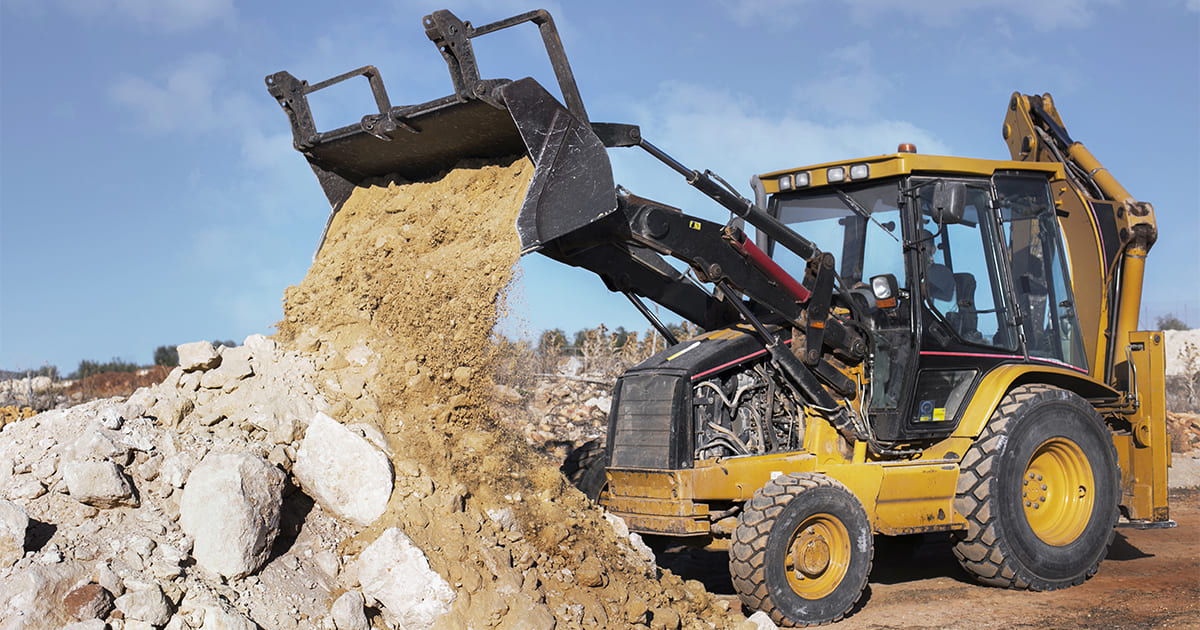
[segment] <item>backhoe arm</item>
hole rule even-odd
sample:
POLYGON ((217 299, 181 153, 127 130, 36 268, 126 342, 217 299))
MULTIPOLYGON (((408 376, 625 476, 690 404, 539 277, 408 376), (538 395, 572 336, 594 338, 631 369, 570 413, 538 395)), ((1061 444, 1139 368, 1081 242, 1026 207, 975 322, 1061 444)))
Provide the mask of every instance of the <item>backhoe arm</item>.
MULTIPOLYGON (((1151 203, 1138 201, 1113 177, 1084 145, 1070 137, 1050 95, 1028 95, 1013 93, 1002 131, 1014 160, 1062 163, 1068 181, 1081 202, 1079 210, 1092 213, 1102 262, 1096 273, 1107 288, 1097 305, 1080 304, 1080 310, 1091 307, 1107 315, 1107 343, 1100 367, 1106 381, 1113 381, 1113 364, 1121 360, 1130 332, 1137 331, 1146 256, 1158 237, 1154 212, 1151 203), (1116 243, 1106 242, 1106 234, 1116 243)), ((1070 200, 1060 200, 1062 212, 1072 212, 1070 200)), ((1077 283, 1091 279, 1076 278, 1077 283)))

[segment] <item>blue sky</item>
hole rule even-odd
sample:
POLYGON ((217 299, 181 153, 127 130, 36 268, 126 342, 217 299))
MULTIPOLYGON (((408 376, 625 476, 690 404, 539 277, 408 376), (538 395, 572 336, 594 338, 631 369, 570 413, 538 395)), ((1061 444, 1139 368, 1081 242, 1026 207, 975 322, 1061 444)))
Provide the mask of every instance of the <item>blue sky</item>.
MULTIPOLYGON (((274 331, 285 287, 302 280, 329 209, 303 158, 292 149, 287 119, 264 88, 263 76, 284 69, 312 83, 366 64, 379 66, 394 104, 423 102, 452 92, 443 61, 424 35, 420 17, 443 7, 478 25, 537 7, 512 1, 330 3, 221 0, 0 0, 0 369, 36 368, 48 362, 69 373, 84 359, 151 362, 154 347, 202 339, 236 339, 274 331)), ((904 4, 883 0, 703 0, 691 2, 543 2, 554 15, 592 119, 640 124, 646 138, 693 168, 711 168, 747 193, 751 174, 820 161, 892 152, 899 142, 914 142, 921 152, 1006 159, 999 127, 1011 92, 1052 93, 1073 137, 1084 142, 1135 196, 1155 204, 1161 236, 1149 259, 1142 324, 1171 311, 1200 326, 1200 211, 1200 0, 933 0, 904 4)), ((528 256, 506 332, 607 325, 646 328, 633 307, 589 274, 528 256)), ((483 74, 554 82, 535 30, 527 26, 475 40, 483 74)), ((614 154, 618 181, 633 190, 719 221, 727 216, 646 157, 614 154)), ((318 125, 327 129, 356 120, 373 106, 364 83, 352 82, 317 102, 318 125)))

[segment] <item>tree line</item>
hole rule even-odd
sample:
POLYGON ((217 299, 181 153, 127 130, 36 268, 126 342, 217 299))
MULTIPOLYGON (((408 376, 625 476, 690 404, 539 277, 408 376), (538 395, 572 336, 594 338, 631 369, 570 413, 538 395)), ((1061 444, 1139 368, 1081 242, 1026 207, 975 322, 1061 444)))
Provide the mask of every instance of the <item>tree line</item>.
MULTIPOLYGON (((611 331, 601 324, 595 328, 580 329, 569 335, 561 327, 543 331, 534 345, 524 341, 513 341, 502 338, 498 339, 499 344, 509 346, 510 350, 520 346, 522 351, 540 357, 541 366, 549 372, 551 361, 561 357, 578 357, 590 363, 600 362, 618 364, 640 357, 644 358, 665 347, 664 339, 650 331, 630 331, 621 326, 611 331)), ((115 357, 107 362, 88 359, 81 360, 77 368, 64 378, 75 380, 109 372, 131 372, 158 365, 174 367, 180 364, 176 345, 161 345, 154 350, 152 365, 144 366, 115 357)), ((62 380, 59 368, 53 365, 45 365, 37 369, 2 373, 7 378, 47 376, 54 380, 62 380)), ((1158 330, 1188 330, 1188 324, 1173 312, 1156 317, 1154 328, 1158 330)), ((679 339, 685 339, 697 333, 698 329, 686 323, 667 325, 668 329, 679 339)), ((214 341, 213 346, 237 347, 237 343, 231 340, 214 341)))

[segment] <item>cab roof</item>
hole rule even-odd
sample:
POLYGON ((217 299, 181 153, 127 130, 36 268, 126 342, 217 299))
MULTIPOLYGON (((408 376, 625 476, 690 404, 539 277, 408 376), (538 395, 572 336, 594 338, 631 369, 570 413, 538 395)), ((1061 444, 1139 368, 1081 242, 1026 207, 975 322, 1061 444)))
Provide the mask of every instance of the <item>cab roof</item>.
POLYGON ((824 163, 769 172, 758 176, 767 194, 781 193, 781 181, 792 184, 790 190, 805 190, 828 185, 830 172, 841 167, 843 179, 832 183, 852 182, 858 183, 900 175, 923 174, 980 176, 990 177, 997 172, 1019 170, 1040 172, 1056 175, 1058 179, 1064 176, 1061 164, 1049 162, 1032 162, 1005 160, 994 160, 910 153, 896 153, 863 158, 824 163), (808 185, 802 185, 803 178, 795 176, 808 173, 808 185), (851 167, 857 167, 859 176, 852 177, 851 167), (866 166, 866 176, 862 176, 862 166, 866 166))

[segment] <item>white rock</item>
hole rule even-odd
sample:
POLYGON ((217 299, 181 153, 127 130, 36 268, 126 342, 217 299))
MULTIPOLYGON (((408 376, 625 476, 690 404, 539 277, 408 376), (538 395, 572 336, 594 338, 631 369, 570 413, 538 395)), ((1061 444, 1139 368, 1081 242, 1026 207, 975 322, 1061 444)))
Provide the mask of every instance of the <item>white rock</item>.
POLYGON ((605 511, 603 516, 613 529, 614 532, 619 538, 627 540, 631 549, 637 553, 642 559, 650 565, 655 565, 656 559, 653 551, 643 540, 637 533, 631 532, 623 519, 616 515, 605 511))
POLYGON ((122 417, 126 419, 130 419, 144 415, 146 411, 154 405, 157 400, 158 394, 157 388, 147 387, 143 387, 136 390, 128 399, 122 409, 122 417))
POLYGON ((199 341, 178 345, 179 366, 186 372, 210 369, 220 364, 221 357, 209 341, 199 341))
POLYGON ((272 339, 260 334, 253 334, 245 338, 243 343, 243 347, 247 348, 253 357, 262 360, 274 360, 273 354, 276 352, 276 342, 272 339))
POLYGON ((184 451, 166 458, 160 467, 158 475, 165 482, 176 488, 183 488, 191 472, 197 464, 197 456, 189 451, 184 451))
POLYGON ((251 350, 243 346, 231 348, 222 346, 219 352, 220 356, 220 366, 205 373, 201 380, 201 386, 207 388, 229 388, 231 384, 249 377, 254 374, 250 361, 251 350))
POLYGON ((143 452, 150 452, 155 450, 155 444, 148 421, 140 418, 126 423, 125 430, 121 435, 121 443, 133 450, 143 452))
POLYGON ((107 429, 114 430, 120 429, 124 421, 119 410, 114 406, 107 407, 101 411, 98 417, 100 424, 107 429))
POLYGON ((163 395, 158 398, 154 404, 148 409, 147 413, 157 419, 159 424, 170 427, 175 427, 189 414, 194 410, 194 401, 176 392, 169 390, 164 390, 163 395))
POLYGON ((161 589, 156 584, 144 590, 129 592, 117 598, 114 603, 115 607, 119 610, 128 618, 144 622, 156 626, 164 625, 170 620, 171 614, 170 606, 161 589))
POLYGON ((126 591, 123 581, 107 563, 99 563, 94 569, 90 576, 91 581, 97 583, 116 596, 122 595, 126 591))
POLYGON ((0 499, 0 570, 10 567, 24 556, 24 545, 29 522, 26 511, 20 506, 10 501, 0 499))
POLYGON ((505 531, 520 532, 519 523, 511 507, 487 509, 486 514, 501 530, 505 531))
POLYGON ((770 618, 766 612, 758 611, 748 617, 747 621, 754 624, 759 630, 777 630, 777 626, 770 618))
POLYGON ((72 562, 64 562, 46 566, 35 565, 13 572, 7 577, 0 580, 0 629, 16 628, 25 629, 58 628, 69 621, 66 610, 62 603, 67 594, 79 584, 84 572, 82 565, 72 562))
POLYGON ((135 495, 132 484, 121 468, 112 462, 72 461, 64 464, 62 473, 71 497, 80 502, 96 507, 109 508, 121 505, 137 506, 139 502, 135 495))
POLYGON ((265 460, 248 454, 210 453, 192 471, 183 490, 180 524, 184 531, 194 538, 193 555, 200 565, 227 578, 241 578, 258 570, 266 560, 278 530, 285 474, 265 460))
POLYGON ((72 444, 70 450, 73 459, 83 461, 100 461, 109 460, 120 463, 127 463, 129 458, 128 448, 123 442, 121 434, 103 427, 101 423, 92 423, 85 427, 72 444))
POLYGON ((387 456, 362 437, 323 413, 317 413, 310 423, 298 453, 293 473, 300 482, 306 494, 337 516, 363 526, 369 525, 384 512, 392 491, 394 478, 392 466, 387 456))
POLYGON ((331 616, 336 630, 369 630, 368 621, 365 614, 365 601, 361 592, 351 590, 345 593, 336 600, 331 609, 331 616))
POLYGON ((11 500, 21 500, 28 501, 40 497, 46 493, 46 488, 42 481, 32 474, 19 474, 14 476, 5 484, 4 493, 4 498, 11 500))
POLYGON ((585 406, 597 409, 607 414, 611 412, 612 398, 607 395, 600 395, 588 399, 584 404, 585 406))
POLYGON ((440 616, 448 611, 455 598, 455 593, 444 579, 431 569, 425 556, 399 528, 389 528, 382 533, 377 540, 365 549, 349 569, 357 578, 364 596, 379 603, 385 620, 392 625, 410 630, 425 630, 431 627, 440 616))

